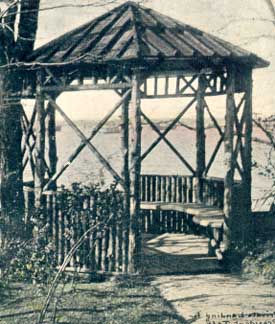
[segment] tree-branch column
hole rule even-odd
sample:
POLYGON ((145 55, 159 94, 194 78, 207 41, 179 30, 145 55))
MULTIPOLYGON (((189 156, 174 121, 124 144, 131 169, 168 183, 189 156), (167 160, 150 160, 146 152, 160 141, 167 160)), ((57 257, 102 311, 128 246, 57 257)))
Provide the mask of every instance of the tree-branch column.
POLYGON ((129 247, 129 272, 133 273, 138 271, 138 269, 140 262, 141 242, 140 229, 140 184, 141 162, 141 132, 142 128, 141 123, 140 98, 140 77, 139 73, 134 73, 132 79, 132 92, 131 101, 129 107, 129 119, 130 123, 129 127, 130 135, 129 151, 130 159, 130 224, 129 247))
POLYGON ((243 168, 243 176, 242 183, 243 197, 244 201, 243 204, 245 212, 245 216, 246 220, 244 224, 243 233, 243 240, 247 241, 253 239, 251 235, 252 225, 251 202, 252 194, 251 195, 252 177, 252 130, 253 126, 252 113, 252 89, 253 85, 252 76, 252 69, 246 71, 246 97, 243 114, 244 118, 244 133, 243 142, 243 162, 242 160, 243 168))
POLYGON ((197 101, 196 110, 196 175, 197 179, 196 192, 196 200, 201 203, 203 200, 202 175, 203 176, 206 167, 205 156, 205 134, 204 111, 205 105, 204 101, 204 97, 206 86, 206 81, 204 75, 200 75, 198 79, 197 101))
POLYGON ((234 98, 235 88, 235 76, 236 74, 234 66, 230 66, 227 71, 228 77, 226 100, 225 132, 224 133, 224 157, 225 167, 224 190, 224 213, 225 217, 224 228, 224 237, 223 242, 224 248, 224 252, 230 251, 231 245, 232 234, 233 204, 233 195, 234 173, 234 159, 233 155, 234 139, 234 130, 235 108, 235 102, 234 98))
POLYGON ((45 166, 43 162, 45 157, 45 107, 44 98, 43 94, 41 90, 43 81, 43 76, 41 72, 38 72, 37 78, 36 101, 36 111, 37 111, 35 124, 36 140, 35 170, 34 188, 35 192, 35 208, 41 208, 42 192, 45 180, 45 166))
MULTIPOLYGON (((57 169, 57 156, 56 135, 56 125, 55 110, 53 106, 49 102, 47 109, 47 117, 46 121, 47 127, 48 149, 49 164, 50 172, 50 177, 51 177, 56 173, 57 169)), ((56 181, 52 181, 54 182, 51 185, 51 189, 55 190, 56 188, 56 181)))
POLYGON ((124 206, 123 233, 123 245, 122 252, 123 250, 122 265, 122 270, 124 273, 128 272, 129 256, 129 236, 130 214, 130 185, 129 162, 129 99, 127 99, 122 103, 121 112, 121 134, 122 156, 123 163, 122 170, 122 177, 124 181, 124 197, 123 202, 124 206))

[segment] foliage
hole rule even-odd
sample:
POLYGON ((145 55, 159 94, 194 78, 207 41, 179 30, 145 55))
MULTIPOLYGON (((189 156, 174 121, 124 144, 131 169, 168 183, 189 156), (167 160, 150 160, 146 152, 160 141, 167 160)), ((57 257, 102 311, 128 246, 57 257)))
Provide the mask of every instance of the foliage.
MULTIPOLYGON (((33 231, 33 238, 29 240, 25 240, 14 238, 7 242, 6 246, 0 251, 0 266, 3 278, 7 281, 15 281, 32 282, 41 285, 47 285, 51 279, 55 271, 55 257, 57 252, 52 241, 53 237, 49 233, 51 225, 47 216, 47 210, 42 208, 35 213, 31 220, 33 231)), ((84 228, 78 225, 80 220, 82 224, 86 223, 80 218, 88 218, 87 226, 91 227, 97 223, 102 222, 101 229, 103 231, 115 208, 118 221, 123 211, 122 197, 121 192, 117 190, 115 185, 102 189, 99 184, 85 186, 78 183, 73 183, 70 188, 62 187, 55 198, 58 205, 62 205, 62 209, 66 215, 66 218, 70 220, 71 226, 67 227, 64 235, 64 239, 68 240, 74 235, 76 235, 75 231, 80 231, 76 237, 80 236, 89 228, 84 228)))
POLYGON ((274 161, 275 153, 275 114, 265 118, 254 118, 254 122, 257 127, 264 133, 268 141, 267 142, 269 150, 268 151, 267 158, 264 164, 261 164, 256 161, 253 166, 257 168, 260 175, 272 180, 271 186, 264 194, 262 199, 264 204, 267 202, 274 205, 275 203, 275 165, 274 161))
POLYGON ((101 224, 97 232, 99 233, 104 230, 104 228, 111 220, 114 213, 116 214, 116 222, 118 223, 122 220, 123 206, 123 197, 120 191, 117 189, 115 183, 106 188, 102 188, 100 184, 83 185, 79 183, 73 183, 70 188, 62 187, 57 196, 57 203, 66 215, 66 217, 70 224, 66 229, 65 237, 68 241, 73 235, 80 237, 86 229, 84 228, 83 223, 90 227, 100 222, 101 224), (81 221, 82 226, 78 227, 81 221), (77 230, 80 233, 73 233, 77 230))
POLYGON ((24 241, 19 239, 10 240, 0 253, 0 266, 2 270, 2 274, 4 282, 15 281, 32 282, 40 286, 48 283, 54 271, 53 263, 54 265, 53 251, 51 243, 46 241, 45 232, 41 231, 33 240, 24 241))
POLYGON ((275 285, 275 241, 268 241, 264 243, 258 243, 255 248, 250 250, 247 254, 242 263, 242 271, 244 275, 250 278, 257 279, 261 279, 268 283, 275 285))

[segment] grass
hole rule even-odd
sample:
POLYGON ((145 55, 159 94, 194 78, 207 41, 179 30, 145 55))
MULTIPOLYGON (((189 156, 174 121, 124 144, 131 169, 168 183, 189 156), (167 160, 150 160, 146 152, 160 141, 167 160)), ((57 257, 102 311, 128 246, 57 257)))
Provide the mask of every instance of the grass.
MULTIPOLYGON (((55 323, 62 324, 140 324, 146 323, 149 324, 175 324, 184 323, 184 320, 177 315, 170 305, 163 300, 155 287, 151 286, 149 281, 141 278, 129 279, 115 280, 98 283, 88 283, 90 284, 78 283, 73 285, 67 284, 64 288, 62 296, 59 300, 55 323)), ((0 299, 0 324, 34 324, 37 318, 45 297, 45 293, 38 292, 33 286, 24 284, 14 284, 9 290, 5 297, 0 299)), ((48 315, 47 323, 50 323, 48 315)), ((57 295, 61 293, 60 289, 57 295)))

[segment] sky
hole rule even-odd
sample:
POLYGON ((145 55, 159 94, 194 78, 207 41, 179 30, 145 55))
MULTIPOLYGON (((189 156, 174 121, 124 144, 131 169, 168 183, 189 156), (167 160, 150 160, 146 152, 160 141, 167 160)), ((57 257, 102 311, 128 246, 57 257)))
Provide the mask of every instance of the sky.
MULTIPOLYGON (((264 0, 174 0, 170 1, 164 0, 146 0, 144 5, 205 31, 213 34, 251 51, 271 62, 270 67, 260 70, 256 70, 253 75, 254 85, 253 101, 255 114, 269 115, 275 113, 275 64, 275 28, 271 21, 272 17, 264 0)), ((69 7, 51 10, 41 10, 39 18, 39 25, 36 46, 37 47, 74 28, 100 15, 113 8, 113 5, 94 7, 71 7, 77 5, 104 2, 104 0, 42 0, 41 7, 44 8, 63 4, 69 7)), ((98 119, 104 115, 110 106, 110 109, 117 99, 116 94, 102 93, 81 92, 83 93, 63 94, 57 102, 65 108, 68 115, 74 119, 98 119)), ((165 118, 176 112, 182 105, 182 101, 178 100, 166 100, 161 103, 157 101, 146 102, 145 106, 149 113, 153 117, 165 118)), ((213 106, 213 111, 219 119, 224 116, 224 101, 218 100, 213 106)), ((126 1, 117 1, 121 3, 126 1)))

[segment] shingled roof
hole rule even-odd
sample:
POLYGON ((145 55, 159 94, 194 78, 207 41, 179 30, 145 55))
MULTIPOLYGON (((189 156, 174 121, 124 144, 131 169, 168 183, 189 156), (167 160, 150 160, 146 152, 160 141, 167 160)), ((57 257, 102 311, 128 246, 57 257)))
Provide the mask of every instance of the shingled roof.
POLYGON ((205 61, 208 65, 232 61, 256 67, 268 67, 268 62, 249 52, 209 34, 161 14, 154 10, 139 5, 133 2, 126 3, 91 21, 65 34, 35 50, 29 60, 38 63, 48 64, 92 63, 130 62, 143 63, 159 60, 187 61, 185 62, 205 61))

